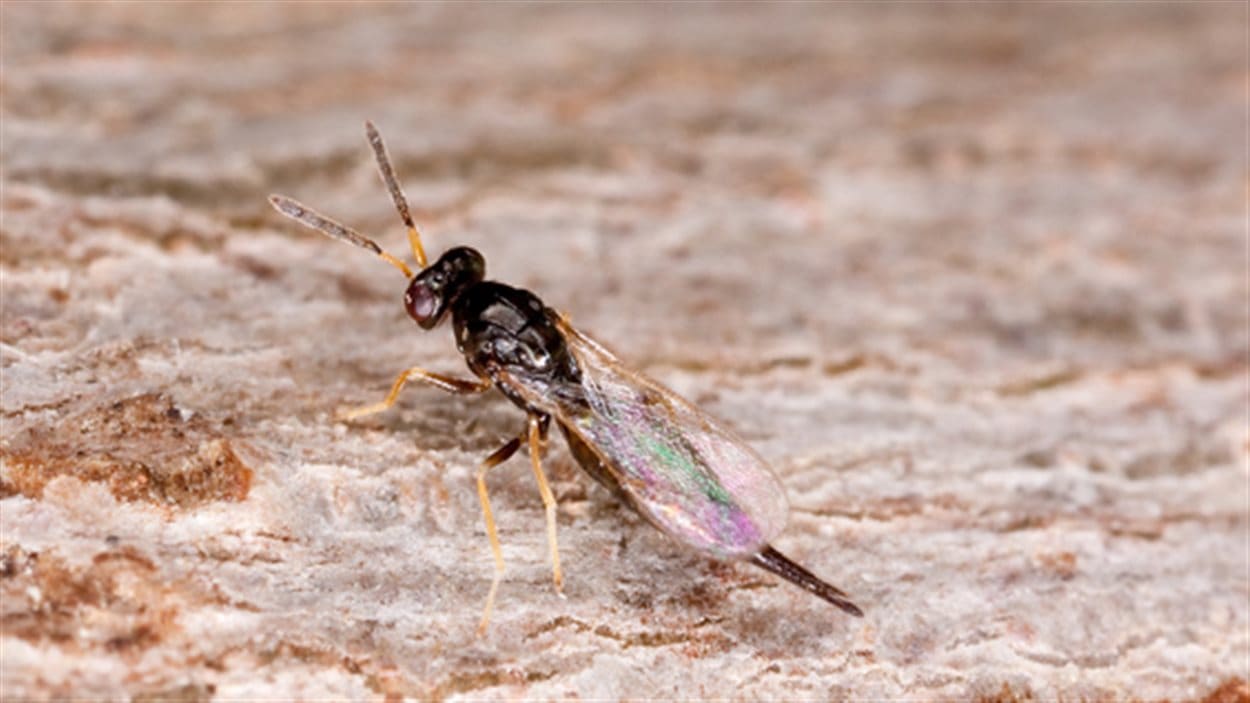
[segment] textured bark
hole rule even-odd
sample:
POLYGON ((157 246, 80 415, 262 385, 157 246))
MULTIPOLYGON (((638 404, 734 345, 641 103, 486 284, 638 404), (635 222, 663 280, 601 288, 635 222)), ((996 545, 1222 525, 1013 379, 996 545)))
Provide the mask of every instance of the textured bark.
POLYGON ((635 5, 4 4, 2 27, 0 513, 0 692, 6 700, 90 693, 141 698, 419 697, 424 698, 901 698, 1246 700, 1250 635, 1247 482, 1247 13, 1245 4, 635 5), (867 615, 857 620, 753 567, 697 558, 654 532, 579 471, 557 438, 545 464, 557 495, 566 599, 551 587, 541 503, 525 461, 517 457, 489 475, 508 568, 488 636, 474 634, 493 568, 472 478, 476 463, 522 428, 522 416, 498 394, 467 399, 413 387, 392 412, 344 425, 335 409, 377 401, 406 366, 464 373, 446 328, 424 334, 402 313, 402 278, 377 259, 282 221, 264 197, 287 193, 405 253, 404 239, 361 134, 365 118, 382 128, 431 250, 468 243, 485 253, 491 277, 532 289, 635 365, 735 427, 777 468, 793 506, 779 549, 851 594, 867 615))

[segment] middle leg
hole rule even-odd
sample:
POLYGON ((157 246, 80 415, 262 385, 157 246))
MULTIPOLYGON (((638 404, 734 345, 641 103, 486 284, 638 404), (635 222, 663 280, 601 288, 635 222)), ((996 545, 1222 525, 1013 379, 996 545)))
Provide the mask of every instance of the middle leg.
POLYGON ((541 465, 541 458, 546 438, 549 416, 530 415, 528 419, 528 441, 531 464, 545 508, 548 541, 553 570, 553 579, 557 593, 562 597, 563 578, 560 563, 556 528, 557 504, 548 484, 541 465))
POLYGON ((492 468, 502 463, 512 456, 521 446, 523 439, 523 435, 513 438, 482 461, 476 473, 477 488, 483 511, 487 532, 495 562, 495 573, 477 633, 483 636, 488 626, 498 588, 505 570, 501 548, 485 481, 485 475, 492 468))

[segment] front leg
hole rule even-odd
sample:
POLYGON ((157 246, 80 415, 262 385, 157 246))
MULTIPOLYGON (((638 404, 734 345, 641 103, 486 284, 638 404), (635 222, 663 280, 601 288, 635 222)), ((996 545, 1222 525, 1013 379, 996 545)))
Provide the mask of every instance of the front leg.
POLYGON ((492 386, 492 382, 486 378, 480 378, 476 380, 459 379, 428 371, 418 367, 412 367, 400 373, 387 396, 383 401, 339 413, 339 419, 349 421, 360 417, 385 411, 395 404, 400 392, 408 381, 420 381, 453 394, 471 394, 484 392, 492 386))

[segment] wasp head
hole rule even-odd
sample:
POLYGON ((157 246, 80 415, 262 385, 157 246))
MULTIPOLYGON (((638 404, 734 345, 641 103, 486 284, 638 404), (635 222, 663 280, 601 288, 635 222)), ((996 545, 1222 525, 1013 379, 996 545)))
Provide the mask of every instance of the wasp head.
POLYGON ((445 252, 439 259, 412 278, 404 296, 405 307, 411 317, 424 329, 431 329, 439 324, 450 306, 458 296, 470 287, 484 280, 486 262, 480 253, 470 247, 456 247, 445 252))

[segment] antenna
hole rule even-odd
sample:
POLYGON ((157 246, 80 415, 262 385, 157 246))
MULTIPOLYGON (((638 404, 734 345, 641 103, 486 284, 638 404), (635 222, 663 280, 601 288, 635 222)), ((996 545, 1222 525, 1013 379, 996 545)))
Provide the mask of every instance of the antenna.
MULTIPOLYGON (((375 242, 354 230, 323 215, 295 200, 285 196, 275 194, 268 197, 271 205, 282 214, 310 228, 318 231, 334 239, 363 248, 374 253, 403 272, 406 277, 412 278, 413 274, 407 264, 384 250, 375 242)), ((423 256, 420 260, 424 268, 423 256)))
POLYGON ((396 177, 381 136, 376 127, 371 121, 366 121, 365 125, 367 138, 374 152, 380 174, 384 183, 388 190, 406 228, 411 249, 418 266, 423 269, 427 266, 427 259, 422 244, 419 232, 412 218, 406 198, 396 177))

